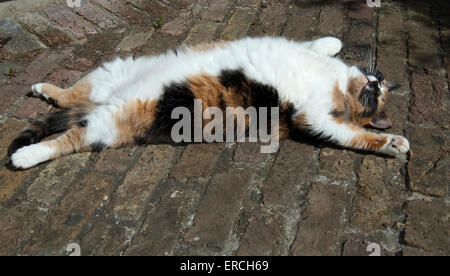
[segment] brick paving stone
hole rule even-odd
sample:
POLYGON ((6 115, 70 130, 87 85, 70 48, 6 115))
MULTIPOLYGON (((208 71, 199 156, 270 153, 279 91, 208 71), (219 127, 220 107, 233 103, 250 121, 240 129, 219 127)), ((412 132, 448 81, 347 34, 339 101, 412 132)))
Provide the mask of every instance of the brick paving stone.
POLYGON ((261 153, 261 149, 262 143, 257 143, 247 142, 245 143, 238 143, 236 149, 234 153, 233 160, 239 162, 251 162, 260 163, 266 161, 269 155, 265 153, 261 153))
POLYGON ((234 1, 230 0, 212 0, 207 2, 209 2, 208 10, 204 11, 202 15, 202 19, 219 22, 222 22, 225 17, 230 9, 231 6, 234 1))
POLYGON ((386 115, 390 118, 392 122, 392 126, 389 130, 389 133, 392 133, 402 135, 404 131, 407 127, 408 120, 407 118, 409 106, 409 98, 406 96, 402 96, 394 94, 390 94, 388 98, 387 104, 385 110, 386 115))
POLYGON ((172 180, 168 180, 161 183, 157 188, 152 196, 151 201, 155 203, 148 213, 142 226, 134 237, 132 242, 126 250, 125 255, 180 255, 177 241, 180 234, 192 224, 192 218, 198 203, 204 192, 208 182, 204 180, 191 180, 186 183, 172 180))
POLYGON ((407 130, 407 136, 409 139, 413 153, 408 164, 409 184, 412 191, 428 195, 443 197, 448 196, 448 186, 449 180, 448 168, 449 164, 448 149, 448 140, 442 130, 438 129, 430 129, 418 127, 415 127, 407 130))
POLYGON ((67 189, 69 189, 81 170, 85 167, 90 157, 91 153, 78 153, 59 158, 50 162, 28 188, 26 192, 28 199, 39 203, 48 206, 58 201, 63 195, 67 189))
MULTIPOLYGON (((395 84, 399 84, 402 86, 397 90, 394 91, 390 94, 397 94, 406 95, 410 94, 410 88, 409 77, 407 71, 407 53, 406 46, 400 45, 379 45, 377 53, 377 69, 382 72, 385 78, 395 84)), ((388 98, 388 106, 390 100, 388 98)))
POLYGON ((247 8, 236 8, 233 13, 232 17, 229 20, 226 26, 222 32, 220 37, 225 40, 230 40, 237 39, 245 37, 250 26, 254 19, 256 14, 254 10, 247 8))
POLYGON ((340 245, 339 240, 341 229, 343 228, 342 221, 346 204, 346 193, 343 187, 334 185, 326 185, 314 183, 308 195, 308 202, 306 212, 301 216, 305 218, 300 222, 297 236, 291 250, 291 255, 337 255, 340 250, 340 245))
POLYGON ((260 6, 262 0, 238 0, 237 3, 238 6, 243 6, 247 7, 256 8, 259 6, 260 6))
POLYGON ((215 175, 206 190, 198 206, 196 214, 194 218, 193 225, 183 236, 183 241, 189 245, 186 254, 192 255, 203 254, 213 255, 218 254, 225 249, 225 243, 232 228, 235 219, 241 207, 244 194, 248 187, 251 177, 250 173, 244 170, 231 168, 215 175))
POLYGON ((405 234, 405 241, 406 245, 423 250, 434 255, 446 255, 450 254, 450 228, 449 217, 448 215, 450 211, 449 204, 441 200, 415 200, 408 202, 406 208, 407 216, 405 234))
MULTIPOLYGON (((33 170, 19 171, 12 171, 7 168, 3 166, 0 169, 0 202, 3 202, 7 200, 12 196, 15 191, 22 183, 26 176, 30 174, 33 170)), ((11 142, 20 132, 24 127, 25 123, 12 119, 11 119, 0 125, 0 160, 6 155, 7 148, 11 142)))
POLYGON ((315 30, 317 26, 317 23, 320 12, 320 7, 311 6, 307 8, 303 8, 296 5, 291 9, 291 15, 287 20, 286 24, 284 28, 283 35, 288 38, 300 41, 311 40, 315 35, 315 30))
POLYGON ((188 35, 184 41, 183 41, 182 45, 187 46, 192 45, 196 45, 202 43, 207 43, 213 40, 214 40, 216 32, 217 32, 221 25, 220 23, 207 21, 201 21, 193 26, 188 34, 188 35))
POLYGON ((108 12, 88 1, 87 4, 79 8, 76 7, 72 8, 72 11, 80 15, 90 21, 94 23, 103 29, 113 29, 118 26, 120 22, 118 18, 112 14, 108 12))
POLYGON ((404 199, 402 196, 406 187, 397 183, 388 181, 386 174, 388 170, 385 160, 379 157, 369 155, 364 157, 358 176, 357 192, 353 202, 350 218, 350 223, 358 227, 367 235, 375 235, 378 230, 392 229, 396 226, 397 222, 401 222, 402 218, 402 207, 404 199))
POLYGON ((402 16, 399 16, 399 12, 395 12, 391 13, 386 12, 386 13, 379 13, 378 34, 378 42, 385 44, 404 44, 404 28, 405 28, 402 16))
POLYGON ((64 88, 68 88, 75 84, 78 80, 80 80, 83 73, 78 71, 72 70, 68 70, 64 68, 60 68, 53 72, 46 78, 46 82, 48 82, 54 85, 64 88))
POLYGON ((118 45, 116 49, 119 51, 122 51, 127 52, 132 50, 146 43, 149 38, 153 35, 153 29, 152 29, 148 31, 132 33, 125 37, 118 45))
POLYGON ((94 166, 93 169, 99 172, 104 173, 114 174, 116 175, 125 172, 128 167, 131 160, 133 154, 136 148, 130 148, 126 147, 121 149, 108 149, 104 151, 99 154, 99 158, 97 162, 94 166))
POLYGON ((282 0, 278 1, 263 1, 266 3, 262 7, 258 18, 251 26, 248 34, 251 36, 262 36, 266 35, 273 36, 280 35, 281 30, 283 26, 287 19, 289 8, 290 1, 286 0, 282 0))
POLYGON ((0 19, 0 38, 4 39, 9 38, 11 39, 8 42, 0 48, 0 51, 6 53, 6 56, 15 57, 25 56, 24 55, 44 48, 44 45, 37 39, 33 36, 26 32, 15 22, 9 18, 4 19, 0 19))
POLYGON ((170 49, 173 50, 177 48, 180 44, 182 39, 180 36, 174 36, 158 32, 153 35, 153 37, 147 41, 148 42, 138 47, 133 51, 136 57, 137 56, 152 55, 156 55, 161 54, 166 52, 170 49))
POLYGON ((108 207, 108 212, 112 213, 117 220, 122 221, 136 221, 140 219, 148 203, 148 200, 161 180, 167 177, 175 162, 178 158, 179 150, 169 145, 153 145, 147 146, 137 162, 127 173, 123 182, 117 189, 111 200, 111 202, 108 207))
MULTIPOLYGON (((34 98, 26 98, 18 107, 12 115, 13 116, 22 119, 31 118, 36 119, 39 115, 46 114, 50 111, 51 107, 52 106, 45 102, 40 99, 34 98)), ((30 91, 29 90, 28 88, 24 93, 24 95, 26 91, 30 91)))
POLYGON ((12 105, 26 94, 26 91, 30 91, 28 86, 17 85, 13 84, 9 85, 1 86, 0 90, 1 92, 2 100, 0 103, 0 114, 3 113, 9 109, 12 105))
POLYGON ((107 256, 116 256, 121 254, 135 235, 136 230, 134 228, 114 223, 110 223, 102 221, 98 221, 80 238, 79 242, 81 251, 81 256, 94 256, 98 255, 107 256))
POLYGON ((55 70, 55 66, 64 59, 69 57, 70 53, 72 52, 72 48, 67 48, 62 50, 52 51, 48 50, 42 53, 27 66, 24 72, 18 75, 14 80, 17 83, 28 85, 41 82, 48 74, 55 70))
POLYGON ((115 0, 94 0, 99 4, 105 9, 110 11, 121 18, 121 19, 126 21, 131 24, 142 25, 146 25, 150 22, 146 14, 143 13, 132 7, 129 1, 115 0))
POLYGON ((412 72, 412 93, 411 108, 409 118, 412 123, 429 123, 437 125, 448 124, 449 118, 448 107, 450 103, 448 83, 443 72, 434 72, 433 71, 424 73, 418 72, 412 72))
POLYGON ((81 39, 86 37, 90 35, 96 34, 99 30, 94 25, 75 14, 69 9, 65 6, 54 6, 44 8, 44 12, 49 18, 57 23, 62 27, 68 30, 74 34, 77 38, 81 39))
POLYGON ((43 229, 31 237, 22 250, 21 254, 44 255, 59 255, 65 251, 65 247, 80 231, 87 221, 93 214, 93 213, 100 205, 113 186, 114 181, 114 177, 107 175, 91 173, 85 175, 78 183, 72 186, 70 191, 55 208, 51 210, 44 224, 42 225, 43 229))
POLYGON ((240 240, 238 249, 236 255, 241 256, 266 256, 277 255, 280 244, 280 239, 284 233, 285 220, 284 217, 278 214, 271 214, 261 211, 248 219, 248 225, 246 228, 244 236, 240 240))
POLYGON ((356 163, 355 162, 357 156, 354 152, 341 149, 324 148, 320 151, 319 160, 319 172, 320 176, 325 176, 329 182, 331 182, 334 184, 341 184, 348 185, 353 183, 356 181, 355 168, 356 163))
POLYGON ((427 7, 425 3, 413 2, 408 6, 407 13, 407 27, 409 35, 408 39, 409 53, 409 63, 414 70, 433 69, 439 69, 441 66, 441 58, 439 54, 440 49, 439 35, 437 23, 430 14, 428 14, 429 7, 427 7))
POLYGON ((192 11, 188 10, 182 10, 175 19, 174 19, 163 24, 161 28, 161 32, 175 36, 177 36, 183 34, 186 30, 192 21, 193 20, 192 11))
POLYGON ((121 37, 115 34, 109 33, 104 33, 98 34, 94 37, 89 37, 82 47, 73 52, 73 56, 74 56, 72 61, 69 60, 68 63, 73 63, 80 60, 84 63, 78 68, 74 68, 78 65, 73 65, 69 67, 71 67, 79 71, 83 71, 82 68, 90 64, 95 67, 101 65, 102 61, 107 57, 111 56, 112 54, 116 54, 115 50, 120 42, 121 41, 121 37))
POLYGON ((274 163, 264 187, 262 189, 264 205, 270 208, 273 207, 278 207, 282 209, 289 209, 289 205, 288 203, 297 202, 301 196, 305 193, 310 183, 312 177, 316 175, 317 166, 314 155, 314 147, 306 144, 298 143, 290 140, 286 140, 282 142, 277 158, 274 163))
POLYGON ((323 35, 328 35, 337 37, 342 38, 346 26, 345 23, 346 18, 345 17, 345 11, 342 6, 336 5, 327 5, 322 8, 320 15, 320 21, 318 28, 318 32, 323 35))
POLYGON ((191 144, 187 146, 177 163, 174 167, 170 175, 172 179, 178 180, 182 180, 186 178, 195 177, 206 177, 210 175, 215 167, 216 163, 218 160, 221 152, 224 150, 225 144, 221 143, 214 143, 208 144, 191 144))
POLYGON ((70 37, 62 31, 54 26, 50 21, 38 13, 34 12, 35 13, 27 13, 19 16, 18 19, 21 24, 24 24, 29 31, 37 35, 41 41, 45 43, 48 47, 68 44, 72 41, 70 37))
POLYGON ((36 209, 21 205, 16 205, 16 206, 0 211, 0 226, 2 230, 2 235, 0 235, 0 252, 0 256, 13 255, 17 255, 20 247, 30 236, 33 230, 35 225, 40 223, 39 219, 41 215, 37 209, 36 209))
POLYGON ((94 61, 88 58, 82 57, 83 56, 77 57, 73 56, 65 63, 65 67, 68 69, 74 70, 82 72, 88 71, 90 69, 94 66, 94 61))

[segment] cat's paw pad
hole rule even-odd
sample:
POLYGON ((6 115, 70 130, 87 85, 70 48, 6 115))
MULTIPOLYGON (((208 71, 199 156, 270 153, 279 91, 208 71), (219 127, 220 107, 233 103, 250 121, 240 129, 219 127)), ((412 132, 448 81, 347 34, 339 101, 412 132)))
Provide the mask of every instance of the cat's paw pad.
POLYGON ((32 145, 23 147, 17 150, 11 157, 11 162, 14 167, 23 169, 27 169, 50 159, 53 153, 52 149, 46 146, 37 144, 32 145))
POLYGON ((36 97, 38 97, 42 96, 47 99, 49 97, 44 93, 42 92, 42 88, 44 84, 45 83, 38 83, 31 86, 32 95, 36 97))
POLYGON ((387 137, 386 143, 381 149, 382 152, 393 156, 402 155, 404 155, 409 152, 410 148, 409 141, 405 138, 401 136, 396 135, 392 135, 388 134, 387 137))

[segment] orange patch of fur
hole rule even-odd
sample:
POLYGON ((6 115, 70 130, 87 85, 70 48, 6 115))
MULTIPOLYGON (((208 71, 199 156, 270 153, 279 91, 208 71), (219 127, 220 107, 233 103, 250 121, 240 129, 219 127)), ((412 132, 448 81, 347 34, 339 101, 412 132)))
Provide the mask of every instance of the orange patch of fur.
POLYGON ((115 114, 114 115, 118 136, 117 140, 115 142, 112 146, 115 147, 125 144, 132 143, 134 140, 134 138, 139 136, 144 135, 145 132, 152 124, 154 122, 157 110, 157 100, 145 101, 135 100, 122 107, 120 111, 115 114))
POLYGON ((85 141, 86 129, 84 128, 72 128, 60 136, 55 139, 48 141, 42 143, 52 148, 56 149, 56 153, 51 157, 54 158, 75 152, 78 152, 84 148, 83 146, 85 141))
POLYGON ((353 148, 357 148, 365 150, 373 151, 377 151, 386 144, 387 140, 387 138, 379 135, 367 132, 362 133, 358 135, 350 141, 349 146, 353 148))
POLYGON ((49 84, 43 84, 41 89, 43 93, 47 94, 50 97, 57 101, 58 105, 63 108, 85 103, 90 101, 89 98, 91 90, 91 85, 88 79, 83 79, 78 81, 75 85, 67 89, 63 89, 53 85, 49 84))

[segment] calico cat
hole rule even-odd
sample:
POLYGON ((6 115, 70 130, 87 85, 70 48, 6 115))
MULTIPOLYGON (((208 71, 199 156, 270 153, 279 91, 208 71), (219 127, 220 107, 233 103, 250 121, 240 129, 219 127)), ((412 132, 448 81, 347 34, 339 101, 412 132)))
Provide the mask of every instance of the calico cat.
POLYGON ((325 37, 313 41, 297 42, 282 38, 265 37, 261 38, 245 38, 237 41, 211 43, 170 51, 159 56, 121 59, 106 63, 90 73, 70 88, 64 89, 45 83, 32 85, 32 94, 63 109, 32 122, 10 145, 8 154, 14 167, 25 169, 66 154, 88 150, 98 151, 130 144, 152 143, 161 138, 169 136, 171 129, 177 121, 171 118, 172 109, 182 106, 192 110, 194 99, 202 100, 202 108, 216 106, 223 110, 227 107, 279 107, 279 132, 274 134, 279 139, 293 137, 297 133, 305 133, 321 139, 325 139, 343 147, 386 154, 394 156, 407 154, 409 150, 409 140, 397 135, 371 132, 363 128, 367 126, 382 129, 389 128, 392 124, 383 111, 389 92, 393 87, 374 67, 367 69, 347 65, 334 56, 342 50, 342 41, 333 37, 325 37), (54 139, 40 142, 45 137, 63 132, 60 136, 54 139))

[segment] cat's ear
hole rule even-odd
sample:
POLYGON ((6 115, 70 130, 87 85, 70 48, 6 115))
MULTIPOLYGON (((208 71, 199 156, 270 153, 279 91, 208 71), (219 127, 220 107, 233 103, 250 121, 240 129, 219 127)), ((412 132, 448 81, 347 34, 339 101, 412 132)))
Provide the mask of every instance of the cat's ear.
POLYGON ((374 128, 381 129, 386 129, 391 127, 392 125, 392 121, 383 113, 376 116, 374 116, 369 123, 370 126, 374 128))

